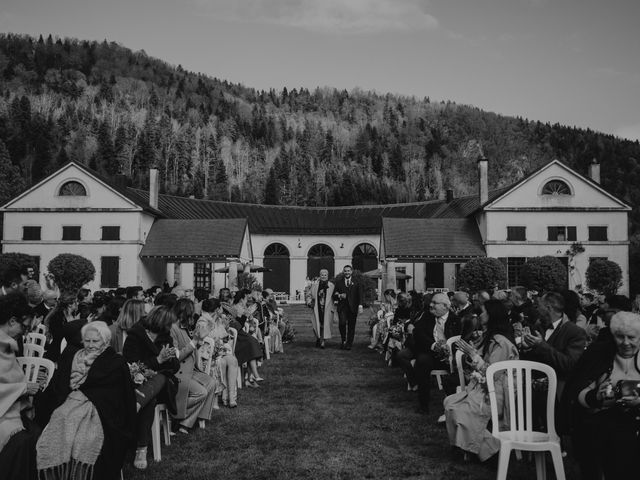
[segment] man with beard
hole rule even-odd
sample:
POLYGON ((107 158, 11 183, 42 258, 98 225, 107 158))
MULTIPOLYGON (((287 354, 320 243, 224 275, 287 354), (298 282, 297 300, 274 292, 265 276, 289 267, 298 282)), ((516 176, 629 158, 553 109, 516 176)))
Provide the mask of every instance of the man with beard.
POLYGON ((363 299, 364 295, 362 285, 356 283, 352 277, 353 270, 350 264, 343 267, 343 277, 338 280, 335 285, 335 292, 332 298, 338 302, 337 308, 339 319, 339 328, 342 340, 341 348, 347 350, 351 350, 355 333, 356 320, 359 313, 363 312, 363 299))

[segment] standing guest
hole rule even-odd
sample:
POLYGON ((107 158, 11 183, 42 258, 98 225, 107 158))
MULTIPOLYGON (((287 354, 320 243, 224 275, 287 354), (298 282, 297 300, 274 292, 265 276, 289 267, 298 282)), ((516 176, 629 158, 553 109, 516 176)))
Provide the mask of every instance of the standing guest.
MULTIPOLYGON (((508 312, 502 301, 490 300, 483 304, 480 321, 487 329, 479 346, 476 347, 462 339, 457 342, 457 346, 464 353, 473 370, 478 376, 472 374, 468 386, 462 391, 446 397, 444 402, 446 425, 450 444, 467 452, 476 454, 481 461, 485 461, 498 452, 501 444, 491 433, 487 427, 491 419, 491 410, 486 389, 486 384, 477 377, 486 379, 486 371, 489 365, 502 361, 518 359, 518 351, 516 347, 508 312)), ((509 395, 503 376, 496 380, 496 397, 501 426, 509 425, 508 406, 504 399, 509 395)))
POLYGON ((65 329, 66 324, 75 320, 75 315, 78 304, 75 295, 68 293, 63 293, 60 297, 55 308, 49 314, 45 319, 44 322, 47 327, 49 342, 46 347, 44 357, 56 362, 60 357, 61 342, 64 337, 65 329))
MULTIPOLYGON (((250 380, 247 385, 256 388, 258 382, 264 380, 260 376, 257 369, 257 361, 262 358, 262 349, 257 339, 245 331, 244 326, 248 319, 247 301, 250 295, 250 291, 244 289, 236 292, 233 303, 233 313, 229 322, 229 326, 237 330, 237 335, 235 353, 236 357, 240 365, 247 363, 251 374, 250 380)), ((225 307, 221 302, 224 311, 225 307)))
POLYGON ((581 470, 583 480, 616 480, 636 476, 632 472, 637 470, 637 458, 640 451, 640 395, 637 387, 640 383, 640 315, 621 311, 612 316, 610 327, 612 335, 611 340, 593 343, 578 362, 565 390, 561 405, 563 409, 560 418, 569 420, 569 431, 572 436, 574 448, 581 470), (622 388, 623 383, 617 388, 618 382, 628 382, 633 388, 622 388))
POLYGON ((178 431, 182 433, 188 433, 198 419, 210 420, 214 404, 214 397, 215 381, 211 376, 197 369, 196 353, 203 339, 200 331, 196 330, 193 339, 189 333, 195 326, 193 322, 194 306, 193 302, 187 298, 179 298, 173 310, 178 320, 171 326, 171 336, 177 351, 177 356, 180 363, 180 369, 176 375, 180 382, 176 398, 177 412, 175 416, 179 421, 178 431))
POLYGON ((179 370, 179 363, 170 333, 171 327, 176 320, 176 316, 171 309, 165 306, 158 306, 153 309, 137 323, 130 328, 123 349, 122 356, 130 363, 141 363, 158 374, 137 388, 137 402, 138 412, 135 425, 136 431, 136 453, 133 467, 144 470, 147 466, 147 448, 154 416, 155 405, 159 402, 164 402, 171 413, 176 413, 176 406, 177 380, 174 375, 179 370))
POLYGON ((37 479, 35 458, 38 429, 22 415, 22 411, 30 407, 27 397, 40 391, 40 384, 26 382, 23 371, 16 360, 17 344, 13 337, 21 336, 31 329, 31 313, 26 299, 20 293, 12 292, 0 297, 0 477, 8 479, 33 480, 37 479))
POLYGON ((343 276, 335 282, 333 300, 337 302, 337 309, 339 320, 339 328, 342 342, 341 349, 347 350, 351 350, 354 340, 357 315, 363 312, 363 286, 352 279, 353 270, 350 265, 346 265, 343 269, 343 276))
POLYGON ((58 295, 54 290, 47 290, 42 291, 42 301, 34 307, 34 317, 44 320, 52 309, 56 306, 58 295))
POLYGON ((144 300, 144 290, 142 286, 131 286, 126 288, 126 292, 125 295, 126 299, 129 299, 144 300))
POLYGON ((331 338, 331 325, 334 314, 334 308, 333 297, 335 286, 329 279, 329 273, 327 269, 321 269, 319 273, 319 278, 313 282, 308 290, 308 294, 305 300, 308 307, 312 309, 311 321, 314 334, 316 338, 316 347, 325 348, 325 341, 331 338))
POLYGON ((120 313, 120 311, 126 300, 124 296, 116 295, 107 302, 105 309, 102 314, 98 318, 98 320, 103 321, 109 325, 110 325, 116 321, 120 313))
POLYGON ((111 347, 118 353, 122 353, 124 344, 128 330, 134 326, 146 313, 144 300, 132 299, 126 300, 117 319, 109 328, 111 332, 111 347))
POLYGON ((522 359, 535 361, 549 365, 554 369, 558 379, 558 399, 562 394, 564 385, 574 366, 584 351, 586 343, 586 335, 585 331, 570 321, 564 313, 565 303, 561 294, 554 292, 549 292, 539 299, 538 305, 539 323, 538 328, 533 330, 529 333, 525 332, 522 337, 522 359))
MULTIPOLYGON (((74 472, 73 479, 114 480, 119 478, 126 452, 134 437, 135 411, 135 394, 127 362, 110 347, 110 332, 106 323, 97 321, 89 323, 82 328, 83 348, 69 354, 65 351, 50 385, 45 392, 55 408, 37 444, 37 467, 41 478, 52 479, 67 479, 69 471, 74 472)), ((75 347, 69 346, 70 351, 75 347)))
POLYGON ((0 296, 5 295, 11 292, 19 291, 19 286, 22 282, 22 278, 19 270, 11 267, 6 270, 2 272, 2 278, 0 278, 1 285, 0 290, 0 296))
POLYGON ((270 314, 269 331, 270 342, 269 343, 270 353, 280 353, 284 352, 283 346, 282 333, 280 329, 280 323, 281 311, 278 307, 276 302, 274 293, 272 289, 267 288, 262 293, 265 300, 265 303, 270 314))

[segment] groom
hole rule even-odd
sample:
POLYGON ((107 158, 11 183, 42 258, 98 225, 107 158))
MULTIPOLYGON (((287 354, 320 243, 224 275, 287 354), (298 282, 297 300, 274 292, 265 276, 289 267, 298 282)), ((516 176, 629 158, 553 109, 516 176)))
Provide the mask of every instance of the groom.
POLYGON ((335 290, 333 295, 333 299, 338 302, 337 307, 339 322, 339 330, 341 335, 342 341, 341 349, 350 350, 352 346, 354 338, 356 321, 357 315, 363 311, 363 290, 361 285, 353 280, 352 276, 353 270, 350 265, 346 265, 343 269, 343 277, 335 282, 335 290))

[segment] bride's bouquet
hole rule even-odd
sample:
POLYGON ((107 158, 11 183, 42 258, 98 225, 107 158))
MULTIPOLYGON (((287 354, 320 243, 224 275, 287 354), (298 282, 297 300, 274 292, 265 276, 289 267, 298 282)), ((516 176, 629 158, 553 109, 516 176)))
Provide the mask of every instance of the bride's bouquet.
POLYGON ((148 380, 154 377, 157 373, 157 372, 149 368, 142 362, 138 361, 139 362, 128 363, 130 374, 134 384, 138 385, 142 385, 148 380))

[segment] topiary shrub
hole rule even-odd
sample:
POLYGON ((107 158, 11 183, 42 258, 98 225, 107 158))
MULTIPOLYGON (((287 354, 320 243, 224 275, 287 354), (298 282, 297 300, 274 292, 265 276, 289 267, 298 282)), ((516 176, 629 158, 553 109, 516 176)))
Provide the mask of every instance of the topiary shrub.
POLYGON ((540 292, 560 291, 567 288, 567 269, 558 258, 552 256, 530 257, 522 268, 520 275, 520 279, 523 286, 529 290, 534 290, 540 292))
MULTIPOLYGON (((377 281, 365 275, 359 270, 353 270, 352 277, 353 282, 363 286, 363 296, 364 294, 363 305, 364 308, 371 306, 376 301, 377 297, 376 289, 377 285, 377 281)), ((339 272, 331 281, 334 283, 344 277, 343 273, 339 272)))
POLYGON ((469 260, 460 270, 457 277, 457 288, 472 293, 482 290, 486 290, 491 291, 497 287, 501 288, 506 285, 507 277, 507 273, 504 265, 499 259, 488 257, 483 257, 469 260))
POLYGON ((79 255, 65 253, 58 255, 51 260, 48 265, 48 271, 54 278, 55 283, 61 292, 74 294, 87 283, 91 281, 95 278, 95 269, 91 261, 79 255))
POLYGON ((618 289, 622 284, 622 272, 621 268, 616 262, 603 259, 599 259, 591 262, 586 271, 586 278, 589 288, 607 296, 616 294, 618 289))
POLYGON ((253 274, 244 272, 240 272, 237 277, 237 285, 239 290, 243 289, 247 289, 251 291, 255 290, 262 291, 262 287, 255 276, 253 274))
POLYGON ((21 272, 25 271, 27 267, 37 268, 34 258, 27 254, 15 252, 16 253, 8 253, 0 254, 0 275, 4 278, 4 273, 12 270, 14 271, 21 272))

